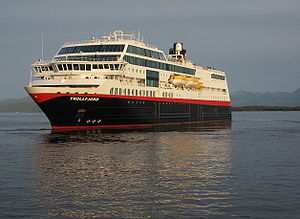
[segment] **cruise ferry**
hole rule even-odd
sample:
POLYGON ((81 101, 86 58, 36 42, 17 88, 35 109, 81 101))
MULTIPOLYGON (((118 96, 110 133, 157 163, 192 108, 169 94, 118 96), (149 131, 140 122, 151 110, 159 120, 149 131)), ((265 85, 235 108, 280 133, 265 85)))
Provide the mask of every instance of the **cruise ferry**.
POLYGON ((119 128, 203 122, 210 121, 231 121, 231 105, 226 74, 222 71, 209 67, 198 66, 187 59, 187 54, 182 43, 174 43, 167 56, 162 50, 145 43, 136 34, 126 34, 121 31, 116 31, 111 34, 100 39, 95 37, 85 41, 65 43, 51 61, 39 60, 32 65, 31 78, 29 84, 25 89, 49 119, 53 130, 93 129, 110 128, 119 128))

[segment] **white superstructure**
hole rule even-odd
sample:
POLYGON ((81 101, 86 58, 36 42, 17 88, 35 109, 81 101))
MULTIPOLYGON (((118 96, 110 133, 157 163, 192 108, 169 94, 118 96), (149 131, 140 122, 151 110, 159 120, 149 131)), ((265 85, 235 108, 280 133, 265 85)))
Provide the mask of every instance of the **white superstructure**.
POLYGON ((226 102, 230 102, 229 94, 225 72, 206 67, 198 66, 186 59, 186 53, 181 43, 175 43, 169 55, 154 47, 146 44, 132 34, 125 34, 121 31, 115 31, 114 33, 101 39, 93 37, 89 40, 85 41, 68 43, 64 44, 51 61, 46 61, 40 60, 32 65, 33 69, 32 79, 29 85, 26 89, 31 94, 37 93, 92 94, 118 95, 163 98, 201 100, 226 102))

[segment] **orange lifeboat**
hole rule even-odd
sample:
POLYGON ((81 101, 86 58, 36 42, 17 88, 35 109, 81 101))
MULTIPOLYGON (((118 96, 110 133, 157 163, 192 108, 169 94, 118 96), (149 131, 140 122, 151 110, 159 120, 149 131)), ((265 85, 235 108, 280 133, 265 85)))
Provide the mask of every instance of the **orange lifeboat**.
POLYGON ((169 82, 173 84, 175 86, 185 85, 188 81, 187 81, 185 76, 179 75, 171 75, 169 79, 169 82))

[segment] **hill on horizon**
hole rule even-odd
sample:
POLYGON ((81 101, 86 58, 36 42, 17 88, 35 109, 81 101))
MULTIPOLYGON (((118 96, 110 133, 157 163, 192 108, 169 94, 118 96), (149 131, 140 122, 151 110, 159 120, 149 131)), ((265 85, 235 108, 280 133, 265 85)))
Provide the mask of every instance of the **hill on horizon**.
POLYGON ((37 112, 41 112, 40 108, 37 105, 29 96, 28 97, 18 98, 12 98, 8 99, 0 100, 0 112, 24 112, 28 113, 37 112))
MULTIPOLYGON (((299 88, 293 92, 267 92, 263 93, 259 92, 239 91, 232 92, 230 96, 231 96, 232 106, 234 107, 247 106, 300 106, 300 88, 299 88)), ((29 96, 27 97, 19 98, 15 98, 0 100, 0 112, 42 112, 39 108, 29 96)))
POLYGON ((266 92, 264 93, 258 92, 240 91, 232 92, 231 95, 232 106, 257 106, 300 106, 300 87, 293 92, 266 92))

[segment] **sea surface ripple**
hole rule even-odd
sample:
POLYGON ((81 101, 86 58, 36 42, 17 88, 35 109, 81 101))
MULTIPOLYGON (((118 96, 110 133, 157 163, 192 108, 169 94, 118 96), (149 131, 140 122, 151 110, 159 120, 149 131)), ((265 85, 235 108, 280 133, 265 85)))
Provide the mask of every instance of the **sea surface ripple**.
POLYGON ((212 123, 199 125, 173 126, 134 130, 104 130, 58 133, 52 133, 48 122, 43 114, 18 114, 0 113, 0 218, 177 218, 300 218, 300 112, 233 112, 233 123, 212 123))

